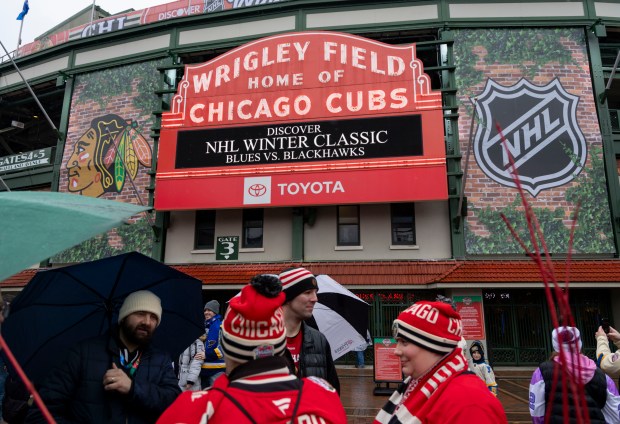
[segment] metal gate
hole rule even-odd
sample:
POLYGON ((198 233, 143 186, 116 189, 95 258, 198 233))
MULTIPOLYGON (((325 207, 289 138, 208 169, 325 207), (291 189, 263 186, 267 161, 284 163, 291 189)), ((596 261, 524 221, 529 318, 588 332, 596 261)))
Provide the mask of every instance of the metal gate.
MULTIPOLYGON (((543 290, 514 289, 510 290, 483 290, 486 337, 489 352, 488 356, 493 365, 537 365, 548 358, 552 350, 551 336, 552 326, 543 290)), ((573 289, 571 293, 571 307, 577 328, 581 330, 584 354, 594 358, 596 346, 594 335, 602 316, 609 316, 610 307, 609 292, 605 290, 581 290, 573 289)))
POLYGON ((372 337, 392 337, 392 325, 399 313, 416 302, 422 300, 435 300, 437 292, 433 290, 407 291, 386 293, 384 292, 378 292, 372 293, 373 297, 370 324, 372 337))
MULTIPOLYGON (((441 293, 435 290, 408 290, 396 291, 392 290, 372 291, 359 291, 355 290, 356 295, 370 304, 369 315, 369 320, 370 330, 372 337, 383 338, 392 338, 392 325, 399 313, 416 302, 422 300, 435 300, 436 295, 441 293)), ((355 364, 355 353, 351 352, 335 361, 338 364, 355 364)), ((372 363, 374 355, 373 349, 368 348, 364 354, 366 363, 372 363)))

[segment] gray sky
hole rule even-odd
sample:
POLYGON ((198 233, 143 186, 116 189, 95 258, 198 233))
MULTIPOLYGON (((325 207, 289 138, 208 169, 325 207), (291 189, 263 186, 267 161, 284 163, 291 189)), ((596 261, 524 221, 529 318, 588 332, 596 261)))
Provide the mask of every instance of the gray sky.
MULTIPOLYGON (((22 45, 32 42, 35 38, 86 7, 92 6, 92 0, 62 0, 57 2, 48 0, 29 0, 30 9, 24 20, 22 34, 22 45)), ((16 20, 23 7, 24 0, 2 0, 2 5, 0 17, 0 40, 9 53, 16 49, 20 26, 20 21, 16 20)), ((96 0, 96 5, 108 12, 114 14, 132 8, 136 10, 142 9, 152 6, 173 2, 175 0, 96 0)), ((4 52, 0 46, 0 56, 5 56, 4 52)))

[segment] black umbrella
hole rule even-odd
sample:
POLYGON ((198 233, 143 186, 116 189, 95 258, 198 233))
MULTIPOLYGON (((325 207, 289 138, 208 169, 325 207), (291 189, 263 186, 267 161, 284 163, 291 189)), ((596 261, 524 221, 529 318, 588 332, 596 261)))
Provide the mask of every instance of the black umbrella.
POLYGON ((11 314, 2 326, 2 334, 18 361, 35 384, 40 383, 50 369, 62 360, 66 349, 77 342, 106 333, 117 322, 119 309, 127 295, 138 290, 150 290, 161 299, 163 309, 161 322, 154 335, 153 344, 165 350, 174 358, 204 332, 204 318, 202 312, 202 285, 200 281, 155 260, 136 252, 132 252, 100 260, 37 273, 11 304, 11 314))

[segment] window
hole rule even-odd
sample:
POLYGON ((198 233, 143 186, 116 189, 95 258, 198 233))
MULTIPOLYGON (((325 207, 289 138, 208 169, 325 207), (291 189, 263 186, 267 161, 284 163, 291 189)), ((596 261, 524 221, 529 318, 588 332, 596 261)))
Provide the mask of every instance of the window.
POLYGON ((338 213, 337 222, 338 229, 337 238, 337 246, 360 246, 360 229, 359 206, 355 205, 348 205, 346 206, 338 206, 337 213, 338 213))
POLYGON ((413 203, 400 203, 391 205, 391 237, 392 245, 416 245, 415 230, 415 212, 413 203))
POLYGON ((195 233, 195 238, 194 249, 214 249, 215 229, 215 210, 196 210, 195 233))
POLYGON ((242 248, 263 248, 263 225, 264 209, 245 209, 243 212, 243 233, 242 248))

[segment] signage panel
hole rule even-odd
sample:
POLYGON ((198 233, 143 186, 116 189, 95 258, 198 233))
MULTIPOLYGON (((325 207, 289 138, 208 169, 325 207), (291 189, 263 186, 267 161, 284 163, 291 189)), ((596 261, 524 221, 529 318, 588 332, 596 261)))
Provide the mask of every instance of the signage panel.
POLYGON ((179 0, 138 10, 112 15, 66 30, 51 34, 19 48, 20 57, 70 41, 109 33, 171 19, 183 18, 196 15, 218 12, 229 11, 260 5, 283 2, 288 0, 179 0))
POLYGON ((204 64, 187 66, 170 111, 163 114, 157 174, 155 208, 161 210, 242 207, 248 205, 282 206, 434 200, 447 200, 447 191, 441 93, 432 91, 430 81, 416 55, 415 45, 393 46, 347 34, 328 32, 304 32, 273 36, 252 42, 224 54, 204 64), (258 178, 261 182, 249 182, 248 178, 258 178))
POLYGON ((223 236, 221 237, 217 237, 216 252, 216 260, 237 260, 239 251, 239 236, 223 236))
POLYGON ((308 124, 238 127, 185 131, 178 131, 175 169, 190 168, 199 168, 246 164, 265 164, 295 162, 309 162, 331 160, 344 160, 366 158, 386 158, 402 156, 419 156, 423 154, 421 123, 420 115, 333 121, 319 121, 308 124))
POLYGON ((393 169, 382 169, 352 170, 345 172, 314 172, 292 173, 288 172, 263 176, 211 176, 207 178, 199 178, 190 172, 172 179, 162 179, 158 181, 158 193, 156 207, 160 210, 188 210, 204 208, 205 202, 213 209, 251 206, 284 206, 334 204, 356 204, 374 202, 404 202, 412 199, 441 200, 442 195, 447 189, 444 167, 431 163, 418 163, 407 166, 397 162, 393 169))
POLYGON ((374 338, 374 378, 375 382, 391 382, 400 383, 403 379, 402 368, 400 362, 400 358, 394 354, 396 347, 396 340, 392 338, 374 338))
POLYGON ((0 157, 0 173, 27 169, 51 164, 52 147, 46 148, 8 156, 0 157))
POLYGON ((485 339, 485 331, 483 309, 482 296, 454 296, 453 299, 456 304, 456 309, 462 319, 463 337, 467 340, 478 340, 485 339))

